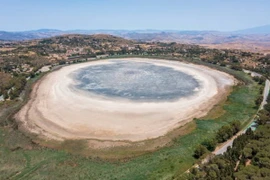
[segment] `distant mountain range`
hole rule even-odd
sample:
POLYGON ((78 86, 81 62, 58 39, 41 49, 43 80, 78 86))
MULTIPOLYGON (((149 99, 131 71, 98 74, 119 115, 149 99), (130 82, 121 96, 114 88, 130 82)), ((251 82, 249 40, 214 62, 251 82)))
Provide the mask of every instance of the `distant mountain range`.
POLYGON ((262 52, 266 53, 270 52, 270 24, 265 26, 257 27, 253 28, 230 32, 208 31, 188 31, 166 30, 154 30, 150 29, 144 30, 81 30, 71 30, 65 31, 54 29, 42 29, 29 31, 17 32, 12 32, 0 31, 0 41, 18 41, 27 40, 48 38, 62 35, 71 34, 83 34, 87 35, 98 34, 105 34, 117 36, 127 39, 131 40, 152 42, 156 41, 165 42, 175 42, 185 44, 196 44, 213 48, 225 48, 242 49, 251 51, 262 52))
POLYGON ((64 34, 63 33, 63 31, 58 30, 40 29, 41 30, 26 31, 18 32, 14 32, 0 31, 0 40, 13 41, 27 40, 38 39, 46 38, 55 36, 64 34))
POLYGON ((214 33, 214 31, 186 31, 166 30, 115 30, 72 30, 64 31, 53 29, 40 29, 38 30, 24 31, 18 32, 14 32, 0 31, 0 40, 12 41, 25 40, 39 39, 51 37, 60 35, 69 34, 83 34, 87 35, 98 34, 105 34, 114 35, 127 38, 132 37, 137 34, 146 34, 175 33, 189 35, 196 35, 210 33, 214 33))
POLYGON ((270 34, 270 25, 266 25, 264 26, 256 27, 242 30, 236 31, 235 32, 235 33, 246 34, 270 34))
POLYGON ((55 29, 42 29, 29 31, 15 32, 0 31, 0 40, 11 40, 9 41, 25 40, 38 39, 51 37, 66 34, 107 34, 114 35, 131 39, 136 39, 143 40, 142 37, 152 34, 152 36, 156 34, 167 36, 171 34, 175 34, 185 36, 200 36, 211 35, 227 37, 235 36, 250 35, 255 35, 270 34, 270 25, 258 27, 247 29, 231 32, 206 31, 188 31, 166 30, 150 30, 152 29, 146 30, 73 30, 63 31, 55 29))

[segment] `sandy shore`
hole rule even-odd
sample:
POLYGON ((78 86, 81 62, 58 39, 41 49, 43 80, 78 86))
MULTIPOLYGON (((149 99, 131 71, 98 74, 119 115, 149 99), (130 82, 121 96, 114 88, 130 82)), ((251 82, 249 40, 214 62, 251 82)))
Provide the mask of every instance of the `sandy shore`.
POLYGON ((182 98, 177 101, 169 102, 134 102, 127 100, 104 98, 94 95, 90 96, 72 89, 70 85, 75 83, 69 74, 74 71, 81 68, 92 65, 107 64, 112 63, 107 60, 72 65, 62 68, 47 75, 35 84, 29 101, 14 117, 21 122, 20 128, 44 137, 58 140, 69 139, 88 139, 111 140, 121 140, 138 141, 158 137, 164 135, 168 132, 190 121, 194 118, 198 118, 206 115, 209 110, 213 107, 226 92, 230 86, 234 85, 235 79, 231 76, 225 73, 203 66, 163 60, 143 59, 132 58, 128 60, 143 62, 150 62, 156 65, 171 67, 175 69, 191 75, 200 82, 201 87, 196 94, 188 98, 182 98))

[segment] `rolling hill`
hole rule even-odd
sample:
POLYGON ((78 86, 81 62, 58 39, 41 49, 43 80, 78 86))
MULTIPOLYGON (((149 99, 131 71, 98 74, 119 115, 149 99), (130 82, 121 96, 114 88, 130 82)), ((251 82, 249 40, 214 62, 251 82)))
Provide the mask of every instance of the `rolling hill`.
POLYGON ((0 40, 5 41, 17 41, 39 39, 54 37, 59 35, 78 34, 84 35, 103 34, 113 35, 127 39, 138 41, 151 42, 174 42, 186 44, 194 44, 201 45, 206 47, 222 49, 239 49, 256 52, 270 53, 270 25, 265 26, 257 27, 248 29, 231 32, 205 31, 188 31, 166 30, 99 30, 72 30, 64 31, 53 29, 42 29, 30 31, 16 32, 12 32, 0 31, 0 40))
POLYGON ((245 34, 270 34, 270 25, 264 25, 266 26, 262 26, 251 28, 246 29, 242 30, 236 31, 236 33, 245 34))

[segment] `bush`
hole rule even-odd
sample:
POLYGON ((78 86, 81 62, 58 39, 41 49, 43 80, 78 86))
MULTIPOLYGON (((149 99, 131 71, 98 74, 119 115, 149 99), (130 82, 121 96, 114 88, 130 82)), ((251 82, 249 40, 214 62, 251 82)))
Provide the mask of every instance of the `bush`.
POLYGON ((237 65, 233 65, 232 64, 231 69, 238 71, 241 71, 242 70, 241 66, 237 65))

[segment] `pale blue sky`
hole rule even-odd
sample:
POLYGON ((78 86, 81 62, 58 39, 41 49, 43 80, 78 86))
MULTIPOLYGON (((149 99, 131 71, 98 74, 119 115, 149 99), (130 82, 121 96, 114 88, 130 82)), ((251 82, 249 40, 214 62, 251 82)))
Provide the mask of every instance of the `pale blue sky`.
POLYGON ((236 30, 270 24, 270 0, 0 0, 0 30, 13 31, 29 30, 45 28, 49 28, 65 30, 76 29, 125 29, 130 30, 134 29, 187 30, 212 30, 227 31, 236 30))

